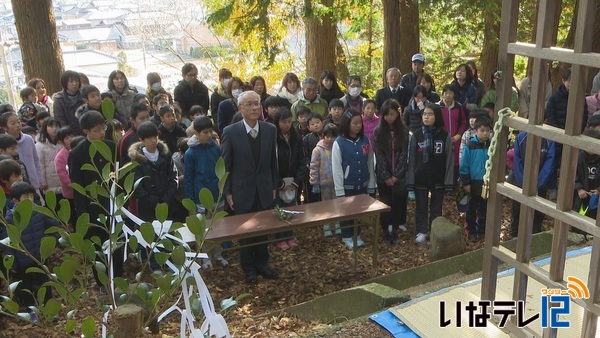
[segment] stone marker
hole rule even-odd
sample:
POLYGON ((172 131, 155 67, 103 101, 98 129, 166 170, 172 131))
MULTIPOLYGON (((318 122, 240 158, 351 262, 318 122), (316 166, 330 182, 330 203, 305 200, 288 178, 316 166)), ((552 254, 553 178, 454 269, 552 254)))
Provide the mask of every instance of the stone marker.
POLYGON ((463 254, 465 250, 465 244, 462 227, 454 224, 445 218, 443 217, 437 217, 432 223, 430 238, 430 244, 429 257, 430 261, 434 261, 451 257, 458 255, 463 254))

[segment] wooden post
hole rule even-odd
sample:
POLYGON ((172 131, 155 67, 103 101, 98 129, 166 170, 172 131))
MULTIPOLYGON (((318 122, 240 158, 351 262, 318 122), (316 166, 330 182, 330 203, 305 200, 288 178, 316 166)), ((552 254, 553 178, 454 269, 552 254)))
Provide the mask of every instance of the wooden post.
POLYGON ((131 338, 138 337, 142 332, 142 315, 144 310, 139 306, 132 304, 126 304, 116 308, 113 314, 115 329, 113 333, 114 338, 131 338))

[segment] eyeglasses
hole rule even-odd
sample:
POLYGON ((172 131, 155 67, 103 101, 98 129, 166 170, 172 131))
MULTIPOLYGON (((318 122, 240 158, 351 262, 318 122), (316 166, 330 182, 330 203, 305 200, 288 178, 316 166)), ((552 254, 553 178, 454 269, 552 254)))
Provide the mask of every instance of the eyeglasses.
POLYGON ((92 129, 90 131, 95 133, 99 133, 107 130, 108 128, 109 127, 105 125, 105 126, 92 129))

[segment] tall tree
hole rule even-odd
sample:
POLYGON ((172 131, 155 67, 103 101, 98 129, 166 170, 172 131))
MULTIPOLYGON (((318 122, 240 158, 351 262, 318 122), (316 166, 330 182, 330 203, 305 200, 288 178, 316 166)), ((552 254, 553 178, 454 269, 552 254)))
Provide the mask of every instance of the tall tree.
POLYGON ((502 0, 492 0, 485 3, 489 6, 485 11, 485 17, 484 21, 485 27, 483 31, 483 45, 480 57, 480 66, 479 78, 483 80, 487 88, 490 88, 492 79, 489 75, 497 68, 498 64, 499 41, 500 29, 500 17, 496 14, 501 12, 502 0))
POLYGON ((394 67, 399 67, 401 59, 400 48, 401 41, 400 18, 400 1, 396 0, 382 0, 383 8, 383 13, 384 21, 383 19, 384 30, 383 75, 383 83, 385 86, 385 73, 387 69, 394 67))
POLYGON ((305 0, 305 30, 306 34, 305 38, 306 42, 306 75, 313 77, 318 78, 323 71, 330 70, 336 73, 337 63, 336 55, 337 37, 337 27, 332 15, 333 5, 333 0, 323 0, 319 1, 305 0), (315 10, 315 6, 321 7, 324 13, 320 14, 315 10))
POLYGON ((48 87, 46 92, 53 93, 62 90, 60 83, 60 77, 64 69, 62 53, 58 38, 52 0, 11 0, 19 42, 21 49, 25 75, 27 79, 38 77, 44 79, 48 87))
POLYGON ((404 0, 400 2, 400 32, 401 32, 399 48, 399 60, 397 61, 400 69, 403 74, 412 71, 411 60, 412 55, 420 52, 420 33, 419 24, 420 20, 418 0, 404 0))

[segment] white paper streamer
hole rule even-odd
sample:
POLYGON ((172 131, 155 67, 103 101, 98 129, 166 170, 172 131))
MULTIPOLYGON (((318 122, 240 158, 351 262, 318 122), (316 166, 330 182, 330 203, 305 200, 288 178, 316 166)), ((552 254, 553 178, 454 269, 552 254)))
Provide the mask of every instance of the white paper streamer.
MULTIPOLYGON (((221 314, 216 313, 213 302, 207 287, 200 274, 200 265, 193 260, 197 258, 208 258, 207 253, 185 252, 186 261, 181 269, 177 268, 171 261, 165 262, 170 270, 175 274, 182 276, 182 292, 178 298, 172 306, 159 315, 158 322, 175 310, 181 314, 180 331, 180 337, 184 337, 187 330, 190 338, 203 338, 206 331, 211 336, 231 338, 226 322, 221 314), (197 294, 201 303, 205 318, 199 330, 195 326, 195 320, 190 303, 190 298, 192 294, 197 294), (177 304, 183 296, 185 308, 181 309, 177 304), (195 285, 188 286, 187 280, 191 277, 195 280, 195 285), (196 286, 196 292, 192 289, 196 286)), ((155 244, 164 238, 178 242, 188 249, 187 242, 195 242, 195 235, 185 226, 174 231, 180 233, 181 239, 169 233, 173 222, 169 220, 162 223, 154 219, 152 223, 156 236, 156 242, 147 243, 139 230, 133 231, 124 225, 122 230, 125 238, 124 253, 124 262, 128 257, 127 253, 129 238, 135 235, 139 245, 145 248, 151 248, 155 246, 153 251, 158 253, 161 246, 155 244)), ((140 226, 145 222, 125 208, 121 208, 121 212, 137 225, 140 226)), ((116 186, 113 182, 111 189, 111 197, 110 213, 114 216, 117 206, 112 202, 115 198, 116 186)), ((110 232, 115 233, 115 225, 123 220, 122 216, 111 217, 110 232)), ((105 253, 110 263, 111 253, 107 246, 105 253)), ((106 325, 102 326, 102 337, 106 338, 106 325)), ((110 280, 111 290, 114 290, 114 281, 110 280)), ((108 311, 104 316, 105 325, 108 317, 108 311)), ((109 269, 112 276, 112 263, 109 269)))

